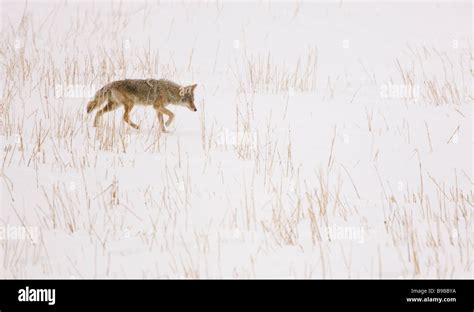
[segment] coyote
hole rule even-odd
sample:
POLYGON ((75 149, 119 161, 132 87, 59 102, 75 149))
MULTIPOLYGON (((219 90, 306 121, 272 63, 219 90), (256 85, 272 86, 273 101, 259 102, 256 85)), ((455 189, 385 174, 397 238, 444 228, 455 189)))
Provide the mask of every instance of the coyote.
POLYGON ((105 102, 107 104, 97 112, 94 121, 94 127, 97 127, 100 117, 105 113, 114 110, 123 104, 124 110, 123 120, 133 128, 139 129, 138 125, 129 120, 129 115, 131 110, 135 104, 150 105, 155 109, 160 126, 161 131, 166 132, 163 114, 167 114, 168 118, 166 122, 166 126, 170 125, 174 118, 174 114, 165 107, 170 104, 178 105, 186 107, 192 111, 198 111, 194 104, 194 91, 196 84, 184 87, 177 84, 171 81, 162 79, 158 80, 153 79, 139 80, 126 79, 112 82, 106 85, 96 92, 95 96, 87 105, 87 113, 91 112, 105 102))

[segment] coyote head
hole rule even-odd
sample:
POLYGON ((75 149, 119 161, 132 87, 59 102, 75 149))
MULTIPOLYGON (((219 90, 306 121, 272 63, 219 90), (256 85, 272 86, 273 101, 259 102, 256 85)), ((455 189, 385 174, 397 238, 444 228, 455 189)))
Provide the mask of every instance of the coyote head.
POLYGON ((184 87, 180 87, 179 93, 181 100, 182 105, 195 112, 197 111, 197 109, 194 104, 194 89, 196 88, 197 84, 195 84, 190 86, 184 87))

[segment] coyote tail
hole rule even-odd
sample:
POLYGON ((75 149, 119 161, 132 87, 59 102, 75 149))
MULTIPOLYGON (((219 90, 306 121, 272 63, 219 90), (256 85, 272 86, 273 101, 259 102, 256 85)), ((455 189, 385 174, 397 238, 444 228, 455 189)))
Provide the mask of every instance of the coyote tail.
POLYGON ((97 91, 94 97, 87 105, 87 113, 89 113, 91 112, 103 103, 103 102, 110 94, 110 90, 109 86, 104 86, 104 87, 97 91))

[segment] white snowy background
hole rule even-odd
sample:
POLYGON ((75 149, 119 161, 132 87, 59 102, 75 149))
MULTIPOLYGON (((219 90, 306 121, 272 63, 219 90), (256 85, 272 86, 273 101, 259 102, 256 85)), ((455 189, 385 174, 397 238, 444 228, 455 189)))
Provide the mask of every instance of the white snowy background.
POLYGON ((182 1, 138 2, 34 1, 24 2, 1 1, 1 146, 0 277, 5 278, 472 278, 474 264, 472 118, 474 68, 471 2, 248 1, 182 1), (154 110, 136 106, 130 117, 142 127, 136 131, 121 121, 122 109, 104 115, 100 127, 92 128, 94 114, 86 115, 85 105, 95 91, 108 82, 126 78, 167 78, 183 85, 196 83, 196 114, 181 107, 171 107, 177 116, 169 134, 160 134, 154 110))

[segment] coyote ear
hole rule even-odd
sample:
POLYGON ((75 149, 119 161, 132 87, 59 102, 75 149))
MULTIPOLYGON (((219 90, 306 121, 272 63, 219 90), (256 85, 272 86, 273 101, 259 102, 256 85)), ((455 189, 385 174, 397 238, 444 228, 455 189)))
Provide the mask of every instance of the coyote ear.
POLYGON ((194 90, 197 86, 197 84, 194 84, 188 87, 190 89, 188 89, 190 93, 194 92, 194 90))
POLYGON ((195 85, 191 85, 184 88, 184 93, 188 94, 192 94, 194 90, 197 85, 198 84, 193 84, 195 85))
POLYGON ((180 87, 179 90, 179 94, 182 98, 185 94, 185 88, 184 87, 180 87))

